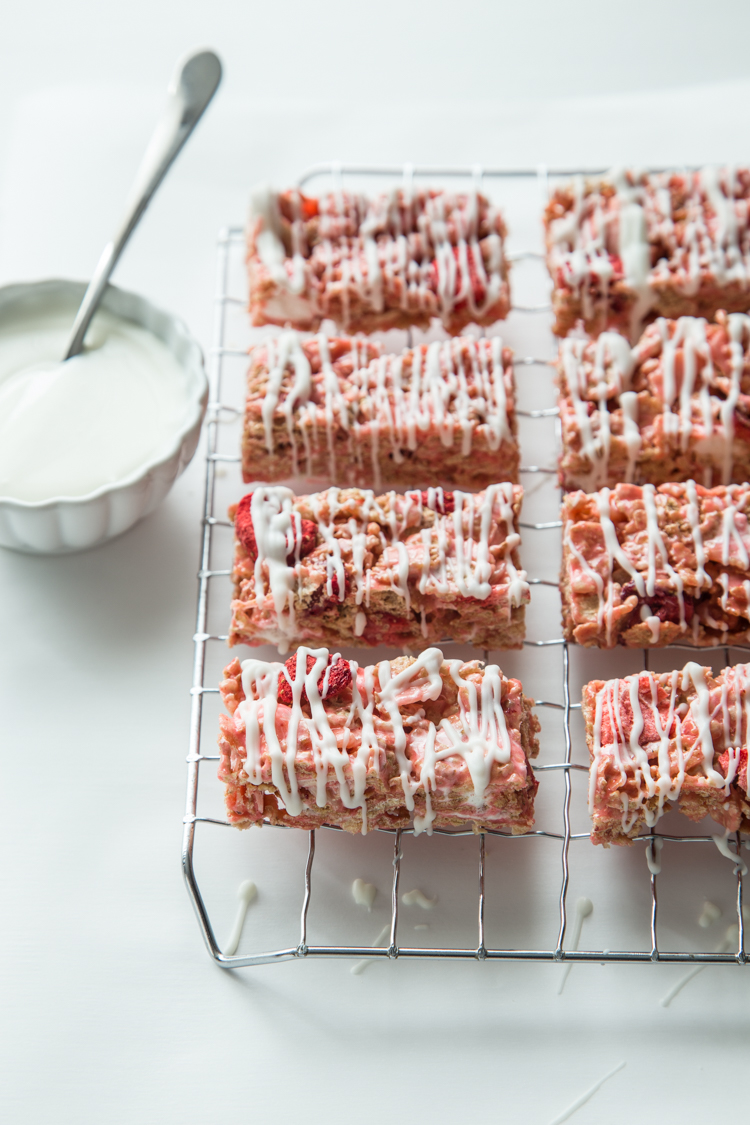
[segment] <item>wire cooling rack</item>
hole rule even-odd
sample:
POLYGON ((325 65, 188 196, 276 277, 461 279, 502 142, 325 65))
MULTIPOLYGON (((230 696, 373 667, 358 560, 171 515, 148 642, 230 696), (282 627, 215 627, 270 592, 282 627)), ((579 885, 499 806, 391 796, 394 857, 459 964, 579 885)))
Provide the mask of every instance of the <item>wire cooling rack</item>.
MULTIPOLYGON (((528 694, 542 681, 550 698, 535 699, 542 722, 541 754, 533 769, 541 780, 537 804, 538 829, 518 837, 501 832, 440 832, 420 841, 428 872, 438 864, 462 888, 460 940, 418 944, 399 940, 408 923, 400 893, 409 829, 379 830, 362 841, 334 828, 308 832, 269 826, 240 833, 223 818, 215 754, 220 669, 228 660, 223 631, 228 618, 232 540, 225 506, 241 494, 238 448, 247 352, 242 228, 223 229, 218 238, 214 326, 205 450, 205 489, 198 588, 182 863, 187 885, 210 956, 224 968, 237 968, 293 959, 324 958, 437 958, 571 963, 598 962, 745 963, 741 838, 719 839, 673 813, 659 821, 663 830, 638 836, 647 854, 633 863, 633 849, 594 849, 588 842, 586 827, 587 756, 579 709, 572 686, 595 676, 625 674, 652 663, 671 669, 682 646, 651 652, 594 653, 571 646, 558 637, 526 640, 524 654, 497 657, 506 672, 520 677, 528 694), (356 852, 358 862, 381 862, 384 835, 394 837, 388 875, 390 906, 383 929, 373 947, 345 914, 354 911, 346 882, 332 892, 330 872, 356 852), (232 915, 238 874, 253 873, 263 889, 263 873, 272 866, 275 896, 284 934, 298 917, 298 940, 278 942, 267 925, 246 924, 241 953, 223 953, 214 931, 232 915), (717 950, 683 947, 703 944, 690 930, 690 913, 701 892, 723 900, 738 927, 736 950, 725 941, 717 950), (580 924, 570 927, 571 884, 585 890, 598 886, 597 910, 606 918, 600 948, 576 949, 580 924), (664 891, 660 854, 664 844, 670 850, 667 934, 673 948, 661 948, 658 889, 664 891), (488 851, 497 846, 497 876, 517 875, 516 897, 503 890, 505 908, 498 911, 496 888, 488 877, 488 851), (318 927, 334 937, 318 942, 310 934, 310 915, 317 896, 328 902, 329 920, 318 927), (487 922, 488 903, 496 906, 494 928, 505 941, 494 941, 487 922), (558 854, 519 855, 524 849, 539 852, 542 840, 558 854), (543 876, 547 885, 544 905, 533 896, 543 876), (203 855, 207 859, 200 887, 196 869, 203 855), (316 864, 316 851, 323 836, 326 856, 316 864), (360 849, 370 841, 379 854, 364 856, 360 849), (526 914, 535 916, 526 931, 517 923, 526 914), (273 854, 292 840, 280 864, 273 854), (467 895, 472 880, 475 886, 473 908, 467 895), (299 838, 306 837, 306 854, 300 853, 299 838), (579 867, 589 882, 575 879, 579 867), (212 834, 224 834, 218 848, 212 834)), ((529 464, 521 469, 527 492, 524 508, 540 518, 522 521, 524 562, 534 591, 528 629, 546 632, 561 619, 555 565, 559 547, 559 500, 553 464, 556 434, 534 432, 539 425, 556 426, 557 407, 537 404, 552 391, 549 301, 538 301, 546 287, 541 250, 509 249, 514 268, 514 291, 525 289, 520 264, 537 272, 527 290, 538 298, 515 306, 507 324, 514 329, 515 366, 537 375, 529 388, 518 378, 522 450, 535 446, 547 464, 529 464), (518 350, 528 340, 543 341, 545 358, 518 350), (534 563, 551 558, 551 578, 536 575, 534 563)), ((299 185, 326 177, 334 187, 363 180, 493 181, 512 220, 513 188, 520 213, 526 207, 527 241, 538 239, 538 214, 552 178, 579 174, 573 171, 515 171, 443 168, 376 168, 327 164, 308 170, 299 185)), ((716 667, 732 662, 733 649, 699 650, 716 667)), ((408 339, 395 332, 385 340, 387 350, 398 350, 408 339)))

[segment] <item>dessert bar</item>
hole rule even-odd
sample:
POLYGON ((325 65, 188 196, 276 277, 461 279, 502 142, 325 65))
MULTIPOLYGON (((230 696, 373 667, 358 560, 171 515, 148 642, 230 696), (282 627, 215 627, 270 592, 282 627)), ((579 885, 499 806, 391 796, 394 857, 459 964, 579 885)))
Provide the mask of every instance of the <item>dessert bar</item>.
POLYGON ((750 664, 726 668, 715 678, 709 669, 691 661, 682 670, 659 674, 644 672, 621 679, 589 682, 583 689, 583 707, 590 758, 589 810, 593 821, 592 842, 604 844, 629 844, 637 834, 652 827, 676 801, 681 812, 696 822, 709 815, 730 833, 747 826, 748 811, 747 772, 748 719, 750 712, 750 664))
POLYGON ((372 491, 333 488, 307 496, 295 496, 287 487, 259 485, 229 511, 235 525, 236 543, 230 645, 274 643, 283 652, 299 642, 332 647, 386 645, 417 650, 446 638, 488 649, 520 648, 523 642, 525 605, 530 597, 525 572, 520 569, 518 525, 523 489, 510 484, 499 484, 477 494, 430 489, 375 496, 372 491))
POLYGON ((444 659, 441 650, 431 647, 417 658, 405 657, 365 667, 322 649, 301 648, 285 664, 235 659, 226 670, 220 692, 230 715, 221 717, 219 778, 226 784, 226 806, 230 822, 242 828, 265 822, 308 829, 331 824, 353 832, 413 825, 416 833, 442 828, 494 829, 517 835, 533 827, 536 783, 528 758, 536 756, 539 724, 518 680, 506 678, 496 665, 444 659))
POLYGON ((320 335, 305 340, 292 330, 252 350, 242 445, 243 480, 285 480, 303 473, 308 480, 351 483, 376 489, 384 483, 421 487, 425 481, 476 490, 498 481, 518 479, 519 460, 512 353, 498 337, 477 340, 464 337, 405 350, 402 355, 380 355, 376 346, 361 340, 320 335))
POLYGON ((747 643, 750 638, 750 485, 719 486, 710 490, 689 482, 640 486, 624 484, 589 495, 582 492, 568 493, 563 500, 563 557, 561 579, 564 635, 582 645, 609 648, 619 645, 638 648, 683 643, 708 646, 747 643))
POLYGON ((692 316, 673 320, 661 318, 649 326, 633 350, 620 334, 605 331, 595 340, 568 338, 561 342, 557 371, 562 440, 559 474, 563 488, 591 490, 622 481, 657 484, 668 481, 694 479, 707 486, 750 480, 750 316, 718 312, 716 324, 692 316))
POLYGON ((652 173, 619 171, 585 180, 581 177, 553 192, 545 212, 548 265, 553 281, 554 332, 564 337, 580 319, 592 335, 612 326, 636 339, 645 318, 662 315, 672 317, 686 315, 712 318, 719 309, 738 312, 750 310, 750 168, 706 168, 700 171, 652 173))
POLYGON ((434 189, 400 188, 371 198, 340 190, 314 199, 294 189, 278 193, 261 187, 252 196, 248 228, 248 261, 251 317, 254 325, 274 324, 315 331, 326 318, 332 320, 345 331, 367 333, 395 328, 426 327, 438 316, 449 334, 459 333, 470 323, 486 326, 506 317, 510 306, 508 267, 504 252, 505 226, 501 213, 480 193, 457 194, 434 189))

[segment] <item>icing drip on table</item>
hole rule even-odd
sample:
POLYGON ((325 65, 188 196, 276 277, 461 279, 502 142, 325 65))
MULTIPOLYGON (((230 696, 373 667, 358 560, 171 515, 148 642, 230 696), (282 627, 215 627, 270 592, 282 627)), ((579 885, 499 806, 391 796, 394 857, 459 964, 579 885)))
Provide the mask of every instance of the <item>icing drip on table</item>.
POLYGON ((708 900, 704 902, 702 910, 698 920, 698 926, 704 929, 708 928, 720 918, 722 913, 721 909, 713 903, 708 900))
MULTIPOLYGON (((707 964, 701 964, 691 970, 677 981, 677 982, 662 999, 660 1003, 662 1007, 668 1007, 671 1002, 682 989, 701 972, 705 970, 707 964)), ((715 952, 724 953, 738 946, 739 938, 739 925, 732 925, 727 928, 724 938, 716 947, 715 952)))
MULTIPOLYGON (((345 601, 347 575, 341 543, 351 543, 347 566, 353 572, 355 601, 358 608, 354 630, 359 637, 365 630, 372 568, 366 568, 368 528, 375 522, 384 549, 379 559, 379 580, 387 582, 403 601, 406 618, 411 612, 409 585, 410 574, 421 595, 441 595, 453 584, 464 597, 486 600, 492 592, 491 578, 499 563, 489 549, 492 529, 503 524, 502 563, 508 576, 508 615, 528 598, 526 572, 515 567, 513 553, 520 543, 513 510, 514 486, 504 482, 477 494, 453 491, 454 511, 446 513, 445 496, 441 488, 422 491, 392 492, 377 498, 372 490, 359 490, 358 514, 347 519, 348 540, 335 534, 342 524, 335 522, 344 502, 341 489, 333 488, 306 498, 315 516, 317 531, 326 551, 326 597, 345 601), (412 534, 412 558, 400 537, 422 519, 424 510, 433 512, 432 527, 423 527, 418 538, 412 534)), ((256 601, 260 604, 269 592, 274 605, 280 650, 285 651, 298 632, 294 598, 300 595, 307 567, 300 564, 301 519, 293 492, 284 486, 259 486, 252 492, 251 511, 257 549, 254 571, 256 601)))
MULTIPOLYGON (((581 897, 576 901, 574 922, 572 936, 567 950, 578 951, 584 919, 593 913, 593 904, 589 898, 581 897)), ((573 966, 572 962, 568 961, 565 965, 558 989, 558 995, 562 994, 565 984, 573 966)))
POLYGON ((608 1080, 625 1068, 627 1062, 623 1061, 606 1074, 578 1098, 561 1114, 552 1121, 550 1125, 561 1125, 565 1122, 594 1096, 608 1080))
POLYGON ((418 887, 411 891, 407 892, 402 895, 402 901, 406 906, 417 905, 424 910, 432 909, 438 901, 437 896, 429 899, 418 887))
POLYGON ((248 907, 257 898, 257 885, 252 881, 248 880, 243 882, 238 889, 237 898, 239 903, 233 927, 223 949, 224 956, 233 956, 238 948, 248 907))
POLYGON ((740 397, 742 373, 750 340, 750 317, 739 313, 728 316, 727 327, 731 369, 728 393, 712 394, 710 389, 716 386, 716 371, 706 333, 708 322, 701 318, 682 317, 675 321, 661 318, 647 329, 638 346, 631 350, 625 338, 614 332, 603 332, 594 343, 569 337, 560 342, 560 363, 580 440, 581 454, 592 466, 585 472, 576 471, 575 477, 589 491, 600 487, 608 480, 613 440, 624 442, 626 449, 625 481, 633 483, 644 439, 639 420, 639 394, 632 389, 642 363, 658 358, 661 380, 652 376, 641 387, 646 400, 662 400, 661 425, 665 437, 686 453, 691 443, 697 444, 710 479, 712 464, 720 470, 723 485, 729 484, 734 468, 735 414, 740 397), (612 409, 621 411, 622 438, 612 434, 612 409))
POLYGON ((280 412, 284 417, 291 450, 293 476, 300 471, 299 439, 304 443, 308 476, 313 475, 312 458, 319 452, 318 431, 324 429, 329 473, 333 480, 337 474, 337 432, 348 434, 347 463, 362 463, 363 427, 369 428, 369 454, 376 488, 380 483, 380 447, 388 447, 395 464, 404 462, 404 451, 415 452, 432 426, 438 431, 442 445, 449 450, 459 446, 462 458, 469 458, 479 442, 496 452, 503 442, 514 442, 509 412, 512 407, 512 373, 503 360, 503 340, 499 337, 475 339, 460 337, 405 351, 401 356, 387 355, 368 361, 367 348, 362 344, 364 366, 360 366, 356 340, 352 344, 354 369, 348 380, 357 391, 354 401, 350 402, 332 365, 328 338, 322 332, 317 338, 321 362, 321 395, 313 395, 315 378, 298 333, 289 330, 267 344, 267 390, 261 407, 267 451, 274 453, 273 419, 280 412))
POLYGON ((291 222, 292 257, 288 259, 282 238, 282 223, 278 195, 263 187, 252 194, 250 217, 256 251, 275 283, 296 295, 305 291, 318 315, 327 316, 326 297, 329 291, 341 291, 343 324, 348 323, 352 300, 379 313, 385 309, 385 292, 399 290, 402 308, 421 310, 435 307, 447 326, 455 309, 468 307, 472 320, 480 320, 500 298, 504 285, 503 222, 497 210, 475 191, 461 194, 423 190, 407 193, 401 187, 371 198, 339 190, 315 200, 323 275, 319 278, 310 265, 312 252, 306 238, 304 199, 298 191, 286 193, 295 214, 291 222), (480 240, 480 220, 487 231, 480 240))
POLYGON ((681 672, 673 671, 666 679, 669 702, 665 716, 659 706, 659 685, 653 673, 645 672, 606 682, 596 694, 589 790, 589 811, 594 814, 597 786, 604 752, 611 756, 623 784, 632 779, 639 794, 634 799, 622 790, 622 832, 627 835, 642 815, 647 827, 652 828, 663 814, 668 803, 679 799, 686 774, 686 760, 696 747, 699 751, 701 771, 709 786, 724 791, 727 797, 740 765, 740 748, 746 744, 750 727, 750 664, 739 665, 724 672, 723 689, 712 707, 712 693, 706 681, 706 669, 694 662, 688 662, 681 672), (728 752, 726 777, 713 767, 715 748, 711 733, 711 723, 721 722, 728 752), (632 723, 628 736, 624 732, 625 699, 629 704, 632 723), (676 702, 679 691, 692 694, 687 709, 676 702), (602 729, 605 718, 613 741, 602 746, 602 729), (640 741, 645 728, 653 731, 656 737, 643 747, 640 741), (729 701, 730 681, 734 696, 733 707, 729 701), (656 808, 650 808, 647 803, 656 797, 656 808), (654 758, 654 743, 659 747, 654 758))
POLYGON ((371 912, 373 903, 377 893, 376 887, 372 884, 366 882, 360 878, 356 878, 352 885, 352 893, 355 903, 366 907, 369 913, 371 912))
MULTIPOLYGON (((298 744, 310 742, 317 778, 316 805, 325 808, 333 775, 337 795, 346 809, 362 809, 362 834, 367 832, 366 788, 368 768, 379 768, 381 749, 375 723, 388 719, 407 810, 415 810, 415 796, 421 788, 425 798, 425 815, 415 817, 415 833, 430 832, 435 816, 432 805, 437 763, 450 758, 462 759, 473 783, 473 804, 482 809, 494 762, 507 765, 511 757, 511 743, 502 706, 502 674, 496 665, 484 665, 480 686, 461 676, 462 660, 444 661, 442 651, 431 647, 393 676, 389 660, 359 671, 357 661, 349 661, 353 699, 344 727, 347 732, 356 720, 361 740, 355 755, 347 751, 348 735, 340 747, 317 683, 330 662, 328 649, 299 648, 293 678, 285 664, 249 659, 242 662, 242 685, 245 697, 236 710, 236 725, 245 731, 246 751, 245 771, 252 785, 262 785, 262 755, 267 752, 278 799, 291 816, 299 816, 303 810, 295 766, 298 744), (419 778, 414 776, 414 767, 408 753, 410 737, 402 707, 415 700, 437 700, 443 691, 442 673, 450 677, 458 689, 459 714, 451 720, 443 718, 437 726, 432 721, 420 720, 418 736, 424 752, 419 778), (287 708, 278 701, 280 676, 291 685, 292 704, 287 708), (301 706, 303 689, 309 702, 309 717, 301 706), (346 766, 351 767, 351 786, 346 778, 346 766), (306 671, 308 656, 312 658, 310 670, 306 671)), ((334 653, 331 663, 344 659, 334 653)))

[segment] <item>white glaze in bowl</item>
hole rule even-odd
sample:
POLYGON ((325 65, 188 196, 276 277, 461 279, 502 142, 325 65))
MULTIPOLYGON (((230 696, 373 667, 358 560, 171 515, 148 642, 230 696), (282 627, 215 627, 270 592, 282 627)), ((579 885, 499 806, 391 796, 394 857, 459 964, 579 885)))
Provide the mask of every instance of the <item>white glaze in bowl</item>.
MULTIPOLYGON (((201 349, 181 321, 157 308, 144 298, 110 285, 102 300, 102 307, 149 330, 168 347, 186 374, 187 415, 183 425, 175 434, 169 450, 119 481, 77 498, 58 498, 37 502, 27 502, 0 496, 0 545, 28 553, 59 554, 84 550, 101 544, 125 531, 157 507, 191 459, 197 446, 208 395, 208 388, 201 349)), ((73 316, 86 288, 86 284, 62 279, 52 279, 38 282, 15 284, 0 288, 0 321, 13 316, 16 311, 42 310, 47 306, 70 302, 73 316)))

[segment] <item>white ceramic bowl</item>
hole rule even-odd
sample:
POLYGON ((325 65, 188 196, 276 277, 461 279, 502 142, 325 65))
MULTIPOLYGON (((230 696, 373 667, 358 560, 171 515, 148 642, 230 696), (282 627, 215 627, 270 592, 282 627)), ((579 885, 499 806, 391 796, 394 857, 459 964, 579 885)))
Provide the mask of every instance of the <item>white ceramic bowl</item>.
MULTIPOLYGON (((149 330, 167 346, 185 371, 188 411, 182 428, 174 434, 174 440, 168 452, 114 484, 104 486, 85 496, 76 498, 55 498, 41 502, 26 502, 0 496, 0 545, 27 553, 60 554, 84 550, 101 544, 125 531, 157 507, 191 459, 196 449, 208 396, 208 387, 201 348, 181 321, 157 308, 141 296, 110 286, 102 299, 102 307, 149 330)), ((86 284, 62 279, 39 281, 0 287, 0 323, 19 312, 70 303, 73 315, 85 292, 86 284)))

